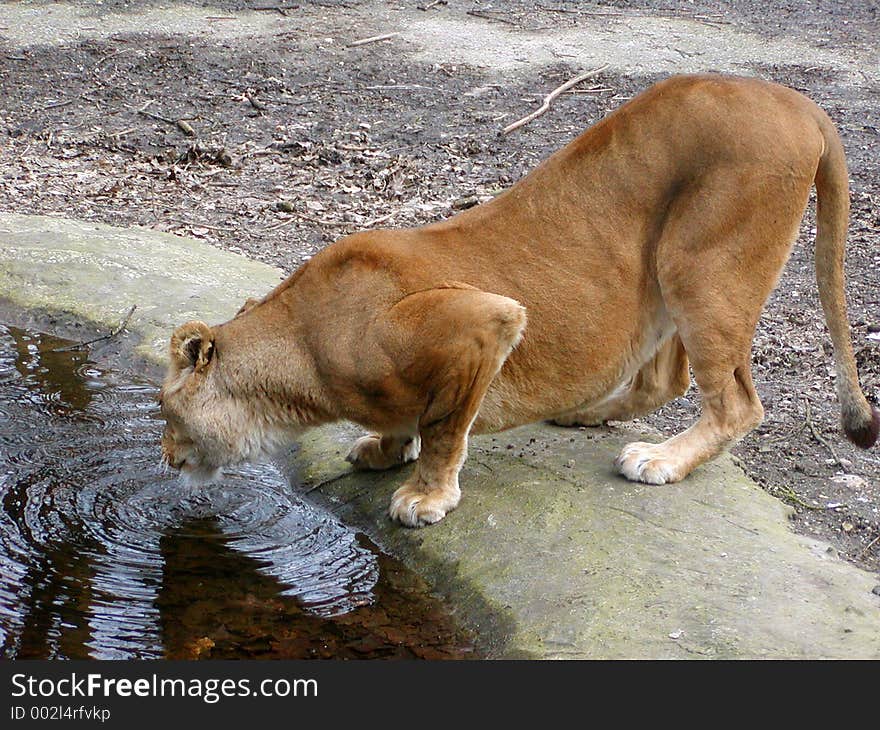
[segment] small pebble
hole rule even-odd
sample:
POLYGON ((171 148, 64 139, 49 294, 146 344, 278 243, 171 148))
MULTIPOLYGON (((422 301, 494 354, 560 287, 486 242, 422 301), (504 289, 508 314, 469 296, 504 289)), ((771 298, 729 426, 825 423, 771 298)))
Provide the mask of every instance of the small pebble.
POLYGON ((872 594, 880 596, 880 584, 877 584, 872 590, 872 594))
POLYGON ((865 479, 857 475, 849 474, 834 475, 830 480, 834 483, 850 489, 862 489, 868 485, 865 479))
POLYGON ((670 639, 676 640, 682 637, 684 633, 681 629, 672 632, 668 635, 670 639))

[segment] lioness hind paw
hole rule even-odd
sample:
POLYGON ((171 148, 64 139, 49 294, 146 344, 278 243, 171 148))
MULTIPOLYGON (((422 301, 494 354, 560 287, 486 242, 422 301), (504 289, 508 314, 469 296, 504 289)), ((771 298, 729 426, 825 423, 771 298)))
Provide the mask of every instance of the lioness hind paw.
POLYGON ((393 449, 391 453, 386 453, 381 446, 381 437, 377 435, 369 435, 360 438, 355 442, 345 459, 356 468, 364 470, 382 470, 411 462, 418 458, 420 450, 420 439, 416 437, 405 441, 399 449, 393 449))
POLYGON ((674 462, 666 456, 662 445, 653 444, 642 442, 634 442, 625 446, 615 461, 615 466, 619 472, 629 480, 656 485, 660 485, 680 481, 684 476, 674 462))

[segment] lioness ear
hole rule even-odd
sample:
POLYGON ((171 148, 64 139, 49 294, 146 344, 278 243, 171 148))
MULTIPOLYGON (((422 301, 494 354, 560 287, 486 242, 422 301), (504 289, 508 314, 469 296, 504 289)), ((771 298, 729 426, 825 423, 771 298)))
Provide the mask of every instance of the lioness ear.
POLYGON ((212 331, 203 321, 190 321, 177 328, 171 337, 170 354, 171 361, 180 369, 191 367, 198 371, 204 368, 210 361, 214 352, 214 337, 212 331))

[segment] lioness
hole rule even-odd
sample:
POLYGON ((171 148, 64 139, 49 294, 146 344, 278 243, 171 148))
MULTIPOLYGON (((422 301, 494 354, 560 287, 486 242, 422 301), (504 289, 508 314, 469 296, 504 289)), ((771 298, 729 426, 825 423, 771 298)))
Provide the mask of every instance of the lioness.
POLYGON ((704 75, 674 77, 654 86, 597 123, 496 199, 438 223, 414 229, 369 231, 348 236, 326 248, 260 301, 250 301, 234 319, 213 328, 199 321, 181 325, 171 337, 169 371, 159 399, 167 424, 162 440, 163 460, 191 475, 204 476, 225 465, 257 458, 305 428, 345 418, 373 432, 355 442, 347 460, 361 469, 384 469, 418 459, 414 472, 392 497, 389 515, 409 527, 438 522, 460 502, 459 472, 465 459, 469 434, 497 431, 540 420, 587 425, 644 415, 687 390, 689 362, 702 395, 702 414, 695 424, 661 444, 630 443, 615 462, 626 478, 656 485, 678 481, 760 423, 764 413, 749 372, 751 341, 760 312, 791 250, 813 183, 818 195, 816 262, 818 289, 833 344, 844 431, 864 449, 876 442, 880 420, 860 390, 845 307, 843 264, 849 200, 845 153, 831 120, 812 102, 793 90, 761 80, 704 75))

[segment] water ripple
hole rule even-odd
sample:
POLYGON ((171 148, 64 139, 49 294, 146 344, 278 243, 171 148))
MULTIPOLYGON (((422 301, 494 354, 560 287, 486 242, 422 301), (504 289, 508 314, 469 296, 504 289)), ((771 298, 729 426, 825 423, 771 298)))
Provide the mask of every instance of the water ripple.
POLYGON ((320 616, 338 615, 370 601, 378 576, 375 554, 332 517, 299 500, 282 477, 270 466, 244 467, 226 475, 220 483, 200 488, 184 487, 176 477, 162 474, 157 466, 161 422, 157 418, 154 387, 144 383, 120 384, 77 352, 57 352, 61 341, 0 325, 0 643, 5 656, 126 658, 163 656, 162 624, 156 597, 163 583, 163 541, 171 534, 185 537, 188 525, 211 520, 228 546, 256 561, 260 572, 279 582, 279 594, 291 596, 320 616))

